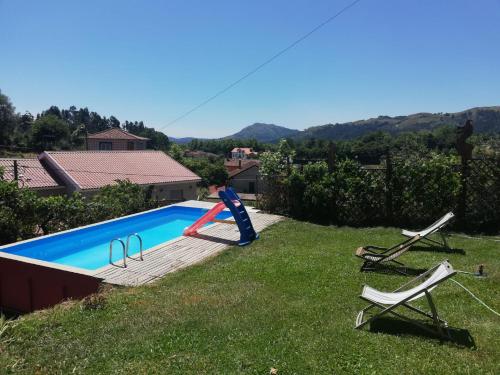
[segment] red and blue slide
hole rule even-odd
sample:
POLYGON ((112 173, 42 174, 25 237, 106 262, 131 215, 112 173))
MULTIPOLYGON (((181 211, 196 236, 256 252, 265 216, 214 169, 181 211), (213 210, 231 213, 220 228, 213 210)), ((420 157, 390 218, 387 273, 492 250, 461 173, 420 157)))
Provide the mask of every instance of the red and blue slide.
POLYGON ((244 246, 249 244, 260 236, 255 232, 250 218, 243 203, 240 198, 231 188, 228 188, 224 191, 219 191, 219 196, 222 201, 218 203, 189 227, 184 230, 184 235, 187 236, 195 235, 199 229, 209 222, 215 222, 232 223, 234 222, 223 220, 217 220, 215 217, 226 208, 230 210, 235 220, 234 223, 237 224, 240 232, 240 238, 239 245, 244 246))

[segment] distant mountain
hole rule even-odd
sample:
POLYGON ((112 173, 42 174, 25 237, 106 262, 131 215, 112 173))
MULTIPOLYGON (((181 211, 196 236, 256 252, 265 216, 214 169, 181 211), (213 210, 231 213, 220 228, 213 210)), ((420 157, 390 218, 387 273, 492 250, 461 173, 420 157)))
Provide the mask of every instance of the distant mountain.
POLYGON ((293 137, 297 136, 300 132, 299 130, 291 129, 285 127, 272 124, 258 123, 253 124, 244 128, 239 132, 224 138, 241 139, 255 139, 261 142, 272 142, 284 138, 293 137))
MULTIPOLYGON (((500 106, 478 107, 455 113, 419 113, 403 116, 381 116, 374 118, 345 123, 329 124, 311 127, 301 131, 272 124, 258 123, 245 127, 240 131, 223 139, 254 139, 266 143, 271 143, 283 138, 289 138, 301 140, 310 138, 336 140, 347 140, 359 137, 371 132, 382 131, 394 134, 405 132, 413 132, 425 130, 430 130, 443 125, 462 126, 468 118, 474 120, 474 132, 479 133, 500 133, 500 106)), ((172 142, 182 144, 188 143, 195 138, 190 137, 182 138, 168 137, 172 142)))
POLYGON ((299 139, 315 138, 320 139, 345 140, 356 138, 370 132, 383 131, 395 134, 403 132, 411 132, 425 130, 431 130, 439 126, 444 125, 462 126, 468 118, 474 120, 474 131, 477 133, 500 133, 500 106, 493 107, 479 107, 455 113, 419 113, 406 116, 398 116, 394 117, 386 116, 381 116, 371 119, 339 124, 330 124, 312 127, 308 128, 301 132, 294 138, 299 139))

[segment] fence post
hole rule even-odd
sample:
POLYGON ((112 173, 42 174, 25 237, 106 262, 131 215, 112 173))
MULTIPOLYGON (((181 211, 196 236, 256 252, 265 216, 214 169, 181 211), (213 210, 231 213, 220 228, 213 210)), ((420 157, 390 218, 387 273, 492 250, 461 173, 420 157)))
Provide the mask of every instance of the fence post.
POLYGON ((392 185, 393 167, 391 154, 389 150, 387 150, 386 157, 386 165, 385 184, 386 188, 385 201, 386 219, 388 224, 391 225, 393 224, 393 206, 392 185))
POLYGON ((14 180, 17 181, 18 181, 19 177, 18 170, 18 165, 17 160, 14 160, 13 163, 13 170, 14 180))
POLYGON ((461 159, 461 174, 460 178, 461 188, 458 205, 458 222, 460 228, 466 228, 466 211, 467 189, 467 180, 469 172, 468 169, 468 163, 467 158, 463 157, 461 159))
POLYGON ((463 127, 457 127, 457 132, 456 147, 458 152, 461 157, 461 192, 458 204, 458 220, 460 228, 466 228, 466 211, 467 189, 467 180, 469 175, 468 164, 468 160, 472 159, 472 155, 473 145, 467 143, 467 139, 473 134, 473 121, 468 119, 463 127))
MULTIPOLYGON (((336 185, 337 183, 336 179, 333 179, 334 186, 332 186, 333 196, 330 200, 330 223, 338 224, 338 213, 337 198, 338 190, 336 185)), ((327 158, 328 170, 329 174, 333 174, 335 170, 336 160, 336 144, 331 141, 328 144, 328 153, 327 158)))

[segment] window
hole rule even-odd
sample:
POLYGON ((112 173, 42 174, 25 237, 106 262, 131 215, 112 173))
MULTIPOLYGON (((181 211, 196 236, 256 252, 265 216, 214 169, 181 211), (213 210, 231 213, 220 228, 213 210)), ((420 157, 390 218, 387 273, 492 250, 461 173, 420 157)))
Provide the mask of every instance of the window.
POLYGON ((112 142, 99 142, 99 150, 112 150, 112 142))
POLYGON ((127 144, 127 150, 133 150, 135 149, 135 145, 134 142, 130 141, 127 144))

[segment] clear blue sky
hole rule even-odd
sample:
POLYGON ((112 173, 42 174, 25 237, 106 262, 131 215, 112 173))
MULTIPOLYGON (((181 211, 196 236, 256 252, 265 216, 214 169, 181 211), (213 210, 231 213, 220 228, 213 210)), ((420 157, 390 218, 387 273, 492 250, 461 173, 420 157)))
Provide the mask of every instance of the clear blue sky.
MULTIPOLYGON (((0 89, 11 98, 18 111, 36 113, 52 105, 66 108, 72 105, 85 106, 105 116, 114 115, 120 120, 144 120, 147 126, 161 127, 241 76, 336 12, 351 1, 341 0, 252 0, 196 0, 140 1, 124 0, 38 1, 0 0, 0 89)), ((382 115, 396 115, 420 112, 453 112, 476 106, 500 105, 500 0, 363 0, 354 7, 252 77, 183 120, 163 130, 170 136, 212 137, 228 135, 254 122, 268 122, 299 129, 331 122, 342 122, 382 115)))

